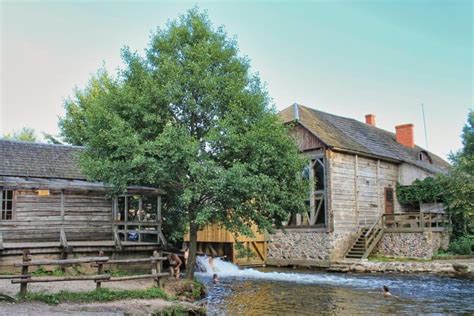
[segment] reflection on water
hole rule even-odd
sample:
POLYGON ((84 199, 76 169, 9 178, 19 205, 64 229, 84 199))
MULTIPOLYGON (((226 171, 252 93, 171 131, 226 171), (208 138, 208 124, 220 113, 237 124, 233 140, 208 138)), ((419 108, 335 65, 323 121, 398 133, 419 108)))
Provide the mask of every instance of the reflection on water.
POLYGON ((200 260, 207 272, 198 274, 202 281, 208 284, 209 292, 207 303, 210 314, 302 314, 317 314, 321 313, 336 314, 384 313, 397 314, 431 314, 474 313, 474 280, 432 276, 428 275, 393 275, 371 274, 367 275, 349 274, 338 274, 322 272, 275 269, 239 269, 232 265, 216 261, 214 270, 207 265, 207 260, 200 260), (389 285, 391 292, 399 298, 384 298, 381 289, 382 285, 389 285), (211 276, 214 272, 219 274, 221 282, 215 286, 211 281, 211 276))

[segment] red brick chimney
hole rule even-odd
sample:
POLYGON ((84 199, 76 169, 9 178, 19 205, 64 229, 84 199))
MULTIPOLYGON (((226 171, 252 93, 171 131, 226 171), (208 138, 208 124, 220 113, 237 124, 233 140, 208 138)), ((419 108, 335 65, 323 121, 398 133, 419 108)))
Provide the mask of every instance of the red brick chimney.
POLYGON ((365 115, 366 124, 373 126, 376 126, 375 119, 375 115, 373 114, 369 114, 365 115))
POLYGON ((397 142, 405 146, 410 148, 414 148, 415 147, 414 140, 414 125, 412 124, 405 124, 401 125, 395 126, 396 132, 396 138, 397 142))

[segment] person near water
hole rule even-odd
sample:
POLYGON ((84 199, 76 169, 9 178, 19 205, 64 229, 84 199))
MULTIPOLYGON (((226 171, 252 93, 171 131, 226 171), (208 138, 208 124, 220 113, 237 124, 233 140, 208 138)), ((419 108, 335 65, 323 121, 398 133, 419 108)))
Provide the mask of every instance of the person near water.
POLYGON ((393 297, 397 298, 395 296, 390 293, 388 286, 384 285, 383 288, 382 287, 384 297, 393 297))
POLYGON ((186 247, 184 251, 184 258, 186 266, 188 265, 189 251, 189 247, 186 247))
POLYGON ((213 282, 214 284, 218 284, 219 282, 219 278, 217 274, 213 274, 213 282))
POLYGON ((168 258, 170 265, 170 274, 172 278, 174 276, 177 281, 179 279, 180 271, 180 267, 182 263, 182 262, 178 255, 177 255, 173 253, 169 255, 168 258))

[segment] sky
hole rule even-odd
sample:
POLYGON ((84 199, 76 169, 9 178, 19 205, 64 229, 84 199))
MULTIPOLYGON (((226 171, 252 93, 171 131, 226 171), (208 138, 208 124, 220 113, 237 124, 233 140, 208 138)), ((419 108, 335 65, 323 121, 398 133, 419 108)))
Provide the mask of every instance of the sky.
POLYGON ((443 157, 462 147, 460 134, 474 99, 473 68, 473 1, 453 0, 305 1, 10 1, 0 0, 0 135, 27 127, 54 135, 59 134, 58 117, 64 115, 63 101, 72 95, 75 88, 81 89, 99 68, 104 67, 112 72, 123 66, 120 55, 121 48, 127 46, 143 55, 151 33, 197 4, 201 10, 206 10, 215 26, 224 26, 229 36, 236 36, 241 55, 249 56, 253 72, 258 73, 278 109, 282 109, 296 102, 323 111, 364 121, 365 114, 375 114, 378 127, 394 132, 394 125, 409 123, 415 124, 415 143, 426 148, 421 104, 424 104, 429 150, 443 157))

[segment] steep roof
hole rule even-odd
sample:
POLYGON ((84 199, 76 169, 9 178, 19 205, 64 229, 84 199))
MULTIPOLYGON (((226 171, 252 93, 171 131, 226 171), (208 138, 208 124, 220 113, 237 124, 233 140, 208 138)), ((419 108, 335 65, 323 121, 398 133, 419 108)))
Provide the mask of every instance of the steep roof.
POLYGON ((56 145, 35 143, 4 140, 0 140, 0 176, 13 176, 26 177, 49 178, 72 179, 83 180, 87 178, 80 172, 79 166, 76 160, 77 155, 83 148, 75 146, 56 145))
POLYGON ((295 104, 281 111, 279 114, 284 123, 297 122, 306 128, 330 148, 353 152, 378 157, 382 159, 391 160, 399 162, 406 162, 433 173, 445 172, 450 165, 438 156, 418 146, 411 148, 404 146, 397 142, 395 134, 368 124, 349 118, 342 117, 312 109, 298 104, 295 104), (432 163, 418 160, 418 154, 424 150, 430 156, 432 163))

